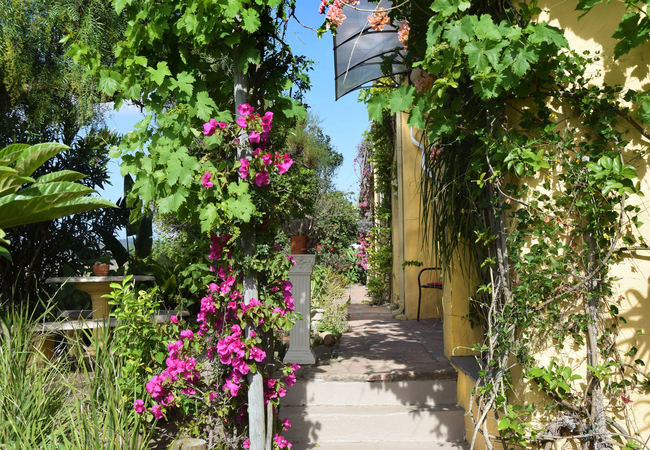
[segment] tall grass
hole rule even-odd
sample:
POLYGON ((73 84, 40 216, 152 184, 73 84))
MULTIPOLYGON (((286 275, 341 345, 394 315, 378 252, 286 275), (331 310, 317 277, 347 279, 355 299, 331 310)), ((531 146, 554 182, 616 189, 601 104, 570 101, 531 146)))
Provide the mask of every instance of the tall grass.
POLYGON ((52 432, 55 427, 58 416, 66 400, 67 390, 60 382, 62 373, 44 357, 39 349, 46 336, 38 332, 35 326, 45 315, 35 317, 23 309, 10 309, 0 313, 0 449, 32 449, 48 447, 52 440, 52 432))
POLYGON ((0 312, 0 449, 33 449, 136 450, 147 449, 153 431, 133 409, 133 400, 122 392, 117 381, 121 377, 122 360, 112 349, 110 339, 103 340, 102 344, 98 343, 96 334, 88 333, 97 352, 91 359, 86 352, 77 352, 80 356, 78 361, 71 361, 66 357, 60 357, 49 360, 39 349, 47 336, 41 333, 37 324, 42 321, 48 312, 38 316, 31 315, 24 309, 8 309, 0 312))
POLYGON ((123 366, 123 360, 112 350, 110 339, 106 339, 102 345, 97 340, 97 334, 93 334, 95 341, 93 345, 96 350, 95 358, 89 365, 83 364, 77 372, 75 382, 68 385, 73 389, 72 401, 63 408, 61 416, 67 423, 68 427, 60 427, 57 439, 58 449, 135 450, 146 449, 152 436, 152 430, 134 410, 133 405, 134 399, 127 396, 121 389, 122 384, 118 383, 123 366))

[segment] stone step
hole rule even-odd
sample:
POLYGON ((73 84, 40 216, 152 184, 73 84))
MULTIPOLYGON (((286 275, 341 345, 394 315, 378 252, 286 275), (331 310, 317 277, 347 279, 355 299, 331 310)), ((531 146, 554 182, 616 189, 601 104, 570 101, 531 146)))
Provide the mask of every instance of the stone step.
POLYGON ((280 411, 281 418, 289 418, 293 426, 284 434, 288 440, 298 443, 332 443, 382 441, 419 442, 461 442, 465 440, 464 411, 459 405, 427 406, 383 405, 379 406, 302 406, 282 407, 280 411))
POLYGON ((321 450, 416 450, 468 450, 470 445, 466 442, 459 443, 445 442, 410 442, 406 443, 403 441, 366 441, 364 442, 354 442, 334 443, 330 442, 324 443, 294 443, 291 450, 310 450, 314 449, 321 450))
POLYGON ((443 379, 441 380, 412 380, 389 382, 336 382, 314 381, 299 381, 289 389, 287 394, 282 400, 282 405, 298 406, 317 405, 341 406, 348 405, 408 405, 417 406, 455 405, 457 393, 455 379, 443 379))

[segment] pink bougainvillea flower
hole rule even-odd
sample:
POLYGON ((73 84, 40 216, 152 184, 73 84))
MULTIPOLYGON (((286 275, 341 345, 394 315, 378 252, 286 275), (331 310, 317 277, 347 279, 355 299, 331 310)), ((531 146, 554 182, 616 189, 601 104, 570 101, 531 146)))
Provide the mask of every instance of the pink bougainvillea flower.
POLYGON ((296 382, 296 377, 295 373, 291 373, 285 377, 285 383, 289 386, 294 386, 296 382))
POLYGON ((263 127, 263 131, 268 132, 272 129, 273 112, 266 112, 264 116, 261 119, 261 123, 263 127))
POLYGON ((622 400, 624 404, 627 404, 633 402, 633 400, 632 400, 623 393, 620 393, 618 394, 622 400))
POLYGON ((211 392, 209 395, 209 402, 211 402, 219 395, 215 392, 211 392))
POLYGON ((246 103, 238 106, 238 113, 242 115, 243 116, 247 116, 252 115, 254 111, 253 107, 246 103))
POLYGON ((282 162, 276 163, 276 164, 278 168, 278 172, 279 174, 283 174, 289 170, 293 163, 293 161, 289 155, 288 153, 285 153, 282 159, 282 162))
POLYGON ((245 439, 247 440, 243 441, 242 446, 244 449, 250 449, 250 439, 245 439))
POLYGON ((326 9, 327 9, 328 0, 321 0, 321 2, 319 8, 319 14, 324 14, 326 9))
POLYGON ((181 390, 181 393, 184 395, 194 395, 196 394, 196 390, 194 388, 190 387, 186 387, 181 390))
POLYGON ((291 442, 287 441, 284 437, 277 434, 276 433, 274 438, 273 438, 275 442, 281 450, 285 448, 289 448, 290 449, 292 445, 291 442))
POLYGON ((240 177, 243 179, 247 178, 249 174, 249 163, 248 159, 244 158, 243 157, 240 161, 241 165, 239 169, 240 177))
POLYGON ((193 331, 189 330, 182 330, 180 334, 181 339, 187 339, 192 340, 194 339, 194 335, 193 331))
POLYGON ((266 353, 262 350, 255 346, 250 349, 249 354, 251 359, 253 359, 257 362, 263 362, 266 357, 266 353))
POLYGON ((178 320, 177 316, 173 315, 170 317, 170 321, 175 324, 178 324, 178 320))
POLYGON ((140 399, 137 399, 134 403, 135 413, 142 415, 145 409, 144 405, 144 401, 140 399))
POLYGON ((217 124, 219 127, 219 128, 223 130, 223 129, 227 128, 227 123, 225 122, 217 122, 217 124))
POLYGON ((272 164, 273 160, 273 158, 271 154, 267 152, 262 157, 263 162, 264 166, 266 166, 272 164))
POLYGON ((410 32, 410 28, 408 20, 406 20, 401 24, 399 29, 398 30, 398 37, 399 41, 403 44, 404 50, 407 50, 407 44, 410 32))
POLYGON ((260 172, 256 174, 254 182, 256 186, 260 187, 264 185, 268 185, 270 183, 270 179, 269 174, 266 170, 261 170, 260 172))
POLYGON ((245 116, 240 116, 236 121, 237 124, 242 128, 246 128, 247 126, 247 121, 245 116))
POLYGON ((334 0, 333 4, 331 5, 329 10, 326 16, 326 20, 329 21, 328 26, 331 24, 339 27, 346 18, 346 17, 343 13, 342 6, 343 8, 343 3, 339 0, 334 0))
POLYGON ((152 412, 154 416, 156 419, 160 419, 163 417, 163 413, 161 408, 160 405, 154 405, 152 408, 152 412))
POLYGON ((254 150, 253 153, 252 153, 254 157, 256 157, 260 155, 261 153, 261 148, 258 148, 254 150))
POLYGON ((282 422, 284 429, 285 430, 289 430, 291 428, 291 424, 289 419, 288 418, 284 418, 282 422))
POLYGON ((256 131, 252 131, 249 135, 249 141, 252 143, 259 143, 260 141, 260 133, 256 131))
POLYGON ((213 187, 213 183, 210 181, 211 177, 211 173, 209 172, 205 172, 201 183, 203 187, 207 189, 208 188, 213 187))
POLYGON ((369 27, 376 31, 382 31, 384 27, 390 23, 390 19, 385 12, 386 8, 384 7, 378 7, 374 14, 368 16, 369 27))
POLYGON ((216 128, 218 125, 215 119, 210 119, 209 122, 208 122, 203 125, 204 131, 204 135, 209 136, 210 136, 214 135, 216 128))

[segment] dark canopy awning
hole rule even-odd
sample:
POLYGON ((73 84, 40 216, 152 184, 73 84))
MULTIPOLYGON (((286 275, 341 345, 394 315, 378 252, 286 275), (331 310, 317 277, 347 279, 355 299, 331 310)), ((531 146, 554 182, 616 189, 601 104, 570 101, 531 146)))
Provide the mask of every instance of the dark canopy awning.
MULTIPOLYGON (((372 13, 367 11, 375 9, 383 4, 370 3, 366 0, 361 0, 358 8, 366 11, 359 11, 347 7, 343 10, 347 17, 337 29, 337 33, 334 37, 335 91, 337 100, 344 95, 386 75, 381 71, 382 56, 394 53, 397 48, 402 48, 396 29, 388 24, 381 31, 376 31, 369 28, 368 17, 372 13)), ((392 65, 392 75, 408 73, 407 69, 402 65, 401 57, 397 56, 392 65)), ((386 7, 391 5, 386 3, 386 7)))

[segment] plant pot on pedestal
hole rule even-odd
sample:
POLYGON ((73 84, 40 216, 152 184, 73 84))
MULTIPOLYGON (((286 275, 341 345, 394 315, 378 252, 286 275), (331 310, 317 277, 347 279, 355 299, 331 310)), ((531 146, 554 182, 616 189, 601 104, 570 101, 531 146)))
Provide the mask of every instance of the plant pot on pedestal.
POLYGON ((93 266, 93 271, 96 276, 107 276, 110 268, 111 267, 107 264, 95 263, 93 266))
POLYGON ((291 236, 291 254, 308 254, 307 250, 308 236, 291 236))

